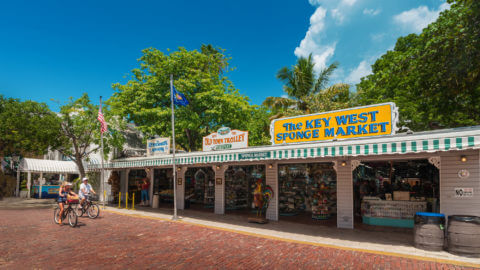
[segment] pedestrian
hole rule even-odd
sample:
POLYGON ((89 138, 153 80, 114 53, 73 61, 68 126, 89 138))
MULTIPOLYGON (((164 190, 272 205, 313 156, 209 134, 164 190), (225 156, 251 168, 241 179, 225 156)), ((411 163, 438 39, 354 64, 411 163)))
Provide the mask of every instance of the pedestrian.
POLYGON ((148 206, 149 204, 149 185, 150 187, 149 179, 150 178, 146 177, 144 178, 143 178, 141 186, 141 205, 144 206, 148 206))

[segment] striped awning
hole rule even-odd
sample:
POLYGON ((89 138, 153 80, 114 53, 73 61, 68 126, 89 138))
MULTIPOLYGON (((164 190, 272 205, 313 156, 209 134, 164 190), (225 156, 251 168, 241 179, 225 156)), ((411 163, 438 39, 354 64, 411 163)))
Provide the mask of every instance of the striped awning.
MULTIPOLYGON (((177 165, 204 164, 251 161, 304 159, 309 158, 363 156, 394 154, 425 153, 430 152, 476 149, 480 148, 480 126, 442 130, 412 134, 400 134, 382 137, 355 139, 314 143, 308 143, 288 145, 278 145, 219 151, 182 153, 176 155, 175 159, 177 165)), ((104 167, 108 169, 123 168, 139 168, 172 165, 173 161, 171 154, 161 157, 147 157, 116 160, 106 163, 104 167)), ((99 169, 100 164, 91 164, 87 167, 92 170, 99 169)))
POLYGON ((21 172, 25 172, 48 173, 62 173, 75 174, 79 174, 77 165, 72 161, 68 161, 48 160, 28 158, 25 158, 20 161, 19 169, 21 172))

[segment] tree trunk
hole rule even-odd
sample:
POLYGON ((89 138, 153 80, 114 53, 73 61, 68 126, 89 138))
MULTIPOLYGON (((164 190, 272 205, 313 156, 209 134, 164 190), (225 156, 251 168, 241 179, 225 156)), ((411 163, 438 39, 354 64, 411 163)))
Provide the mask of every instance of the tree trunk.
POLYGON ((75 160, 75 162, 78 168, 80 175, 80 179, 81 179, 86 176, 85 170, 84 166, 82 162, 82 158, 78 155, 76 155, 75 160))

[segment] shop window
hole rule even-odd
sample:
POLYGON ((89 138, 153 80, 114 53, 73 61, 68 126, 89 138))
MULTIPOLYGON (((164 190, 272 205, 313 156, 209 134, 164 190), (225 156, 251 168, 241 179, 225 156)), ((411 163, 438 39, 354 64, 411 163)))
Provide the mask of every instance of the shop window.
POLYGON ((439 212, 439 173, 438 169, 426 160, 410 160, 406 161, 379 161, 363 162, 353 171, 354 193, 354 200, 355 216, 362 216, 364 223, 376 225, 377 220, 384 219, 390 222, 392 226, 409 227, 413 226, 413 217, 415 213, 424 211, 433 212, 439 212))
POLYGON ((261 181, 263 186, 265 187, 265 165, 254 165, 250 166, 230 166, 228 170, 225 173, 225 210, 254 209, 254 191, 257 181, 261 181))
POLYGON ((185 199, 194 204, 200 204, 207 208, 213 208, 215 200, 215 174, 212 168, 208 167, 204 167, 200 168, 189 168, 185 174, 185 199))
POLYGON ((133 192, 135 195, 135 203, 136 203, 140 202, 141 198, 141 187, 142 179, 146 177, 147 177, 146 171, 143 169, 139 169, 141 170, 132 170, 129 172, 128 179, 128 188, 129 196, 132 196, 133 192))
POLYGON ((160 201, 166 203, 173 203, 173 170, 171 169, 155 169, 154 172, 154 185, 153 187, 154 193, 159 195, 160 197, 160 201))
POLYGON ((289 164, 279 165, 279 214, 282 216, 294 216, 306 212, 311 213, 312 219, 327 219, 336 214, 336 174, 332 163, 311 163, 309 164, 289 164))

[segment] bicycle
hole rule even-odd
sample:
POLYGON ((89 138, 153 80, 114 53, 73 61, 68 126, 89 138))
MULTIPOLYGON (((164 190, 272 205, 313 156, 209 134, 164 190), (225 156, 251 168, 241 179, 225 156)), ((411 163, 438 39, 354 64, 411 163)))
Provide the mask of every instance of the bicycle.
POLYGON ((100 212, 100 209, 98 205, 90 199, 90 195, 86 195, 85 197, 85 201, 82 207, 83 208, 78 207, 78 204, 75 210, 77 216, 82 217, 84 213, 87 213, 88 217, 92 219, 94 219, 98 217, 100 212))
MULTIPOLYGON (((67 200, 67 202, 64 206, 64 210, 61 218, 62 222, 67 218, 68 218, 68 222, 71 227, 75 227, 77 224, 78 220, 77 213, 76 215, 74 208, 73 210, 72 204, 78 203, 78 200, 67 200)), ((58 206, 57 205, 54 209, 54 221, 57 225, 58 223, 58 219, 60 211, 60 207, 58 206)))

